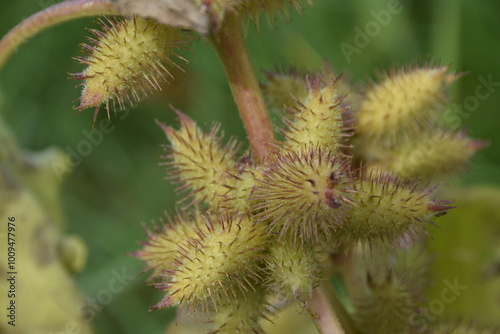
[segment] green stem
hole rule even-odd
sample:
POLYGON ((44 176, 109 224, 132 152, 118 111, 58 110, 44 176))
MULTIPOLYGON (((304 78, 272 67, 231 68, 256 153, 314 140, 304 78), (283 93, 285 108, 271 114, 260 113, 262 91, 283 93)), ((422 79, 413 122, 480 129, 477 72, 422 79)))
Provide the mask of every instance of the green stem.
POLYGON ((328 294, 323 285, 320 285, 313 290, 313 295, 311 303, 309 306, 308 310, 320 334, 343 334, 347 332, 345 332, 338 315, 336 311, 332 305, 332 303, 328 297, 328 294))
POLYGON ((8 34, 4 36, 0 42, 0 69, 13 53, 20 45, 39 32, 49 27, 57 24, 63 22, 77 18, 89 16, 102 15, 118 14, 114 8, 114 5, 108 0, 69 0, 53 5, 31 16, 24 20, 12 29, 8 34))
POLYGON ((271 121, 262 94, 261 90, 247 52, 241 29, 241 22, 236 13, 227 13, 223 22, 211 32, 211 41, 217 51, 224 68, 233 96, 237 105, 255 158, 259 162, 264 160, 271 150, 271 145, 274 141, 274 134, 271 121))
POLYGON ((327 284, 323 284, 324 290, 328 297, 332 306, 335 310, 338 317, 346 333, 351 334, 361 334, 355 323, 352 317, 349 313, 340 299, 337 292, 334 288, 332 284, 327 284))

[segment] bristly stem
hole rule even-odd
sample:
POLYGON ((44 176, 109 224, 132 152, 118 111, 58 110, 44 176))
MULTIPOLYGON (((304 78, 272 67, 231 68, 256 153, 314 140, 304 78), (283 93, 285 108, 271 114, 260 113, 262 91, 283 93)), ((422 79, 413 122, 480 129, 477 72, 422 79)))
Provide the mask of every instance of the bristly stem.
POLYGON ((213 28, 211 32, 211 41, 217 51, 222 63, 230 86, 247 134, 254 156, 258 162, 262 162, 270 152, 274 138, 274 134, 269 114, 263 98, 261 90, 251 63, 248 54, 244 41, 241 25, 241 20, 236 13, 227 13, 222 23, 218 26, 213 28))
POLYGON ((9 33, 4 36, 0 42, 0 69, 12 54, 20 45, 39 32, 49 27, 65 21, 71 20, 76 18, 99 15, 111 15, 118 14, 114 8, 114 5, 108 0, 69 0, 55 4, 27 18, 12 29, 9 33))
POLYGON ((340 321, 339 317, 337 313, 328 297, 328 293, 322 285, 320 285, 313 290, 313 295, 311 303, 308 308, 308 310, 320 334, 344 334, 346 333, 340 321))

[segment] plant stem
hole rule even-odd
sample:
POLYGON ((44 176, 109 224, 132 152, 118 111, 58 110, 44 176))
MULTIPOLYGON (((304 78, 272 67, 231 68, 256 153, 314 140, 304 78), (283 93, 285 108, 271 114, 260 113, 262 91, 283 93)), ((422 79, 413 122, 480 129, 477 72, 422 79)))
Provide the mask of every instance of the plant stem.
POLYGON ((224 68, 225 72, 246 131, 254 156, 258 162, 262 162, 269 153, 271 149, 271 145, 274 141, 274 134, 270 118, 256 77, 245 46, 239 17, 234 13, 227 13, 225 18, 219 26, 211 29, 211 41, 217 51, 224 68))
POLYGON ((328 298, 333 308, 336 312, 338 318, 344 329, 345 333, 352 334, 360 334, 360 333, 352 317, 348 312, 343 303, 340 299, 337 292, 332 284, 323 284, 323 290, 328 298))
POLYGON ((320 334, 344 334, 345 332, 336 311, 333 307, 329 299, 324 287, 320 285, 313 290, 313 294, 311 303, 309 306, 308 310, 320 334))
MULTIPOLYGON (((348 252, 346 249, 346 245, 341 245, 337 253, 330 254, 330 259, 333 266, 335 268, 339 271, 343 279, 345 286, 348 295, 354 295, 359 294, 362 286, 363 286, 361 278, 356 271, 355 262, 353 258, 353 254, 348 252)), ((333 287, 331 290, 327 290, 329 291, 333 290, 333 287)))
POLYGON ((39 12, 32 15, 24 20, 12 29, 9 33, 4 36, 0 42, 0 69, 12 54, 20 45, 39 32, 49 27, 65 21, 77 18, 89 16, 113 14, 118 14, 114 8, 113 4, 108 0, 69 0, 52 5, 39 12))

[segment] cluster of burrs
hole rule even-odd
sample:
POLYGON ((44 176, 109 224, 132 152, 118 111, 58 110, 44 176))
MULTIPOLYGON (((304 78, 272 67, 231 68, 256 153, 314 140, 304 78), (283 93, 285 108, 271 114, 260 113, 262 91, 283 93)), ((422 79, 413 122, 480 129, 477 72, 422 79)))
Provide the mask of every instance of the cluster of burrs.
MULTIPOLYGON (((353 158, 346 153, 350 148, 348 142, 354 126, 365 113, 371 117, 376 110, 350 110, 348 96, 338 94, 342 84, 333 74, 324 74, 312 80, 303 78, 296 98, 290 100, 283 116, 282 141, 272 143, 275 149, 264 162, 257 164, 248 153, 237 158, 238 146, 234 140, 224 144, 217 125, 205 132, 185 115, 178 113, 181 125, 179 129, 160 124, 170 142, 169 154, 165 156, 168 173, 186 194, 181 211, 190 213, 179 214, 149 233, 143 249, 134 253, 152 269, 156 287, 167 292, 165 298, 152 308, 174 306, 211 315, 218 332, 230 333, 260 331, 259 319, 270 315, 272 300, 298 301, 307 306, 313 290, 326 275, 328 254, 354 251, 359 244, 366 254, 387 254, 384 249, 410 243, 419 238, 432 217, 442 215, 449 209, 448 202, 431 199, 432 188, 416 180, 404 179, 385 168, 353 167, 353 158)), ((390 266, 386 267, 393 273, 381 281, 379 275, 370 280, 369 292, 390 280, 390 288, 400 289, 407 304, 401 311, 405 313, 417 305, 419 295, 405 290, 419 291, 390 266)), ((357 311, 362 325, 366 315, 372 318, 382 308, 364 307, 368 299, 364 298, 357 311)), ((279 74, 271 76, 264 91, 275 98, 273 85, 287 85, 279 79, 290 80, 286 75, 279 74)), ((387 81, 404 80, 417 73, 432 75, 437 69, 424 68, 390 77, 387 81)), ((409 85, 401 93, 415 94, 409 85)), ((355 137, 361 139, 364 133, 357 133, 355 137)), ((442 166, 436 166, 436 171, 444 170, 442 166)), ((377 84, 370 92, 381 87, 377 84)), ((436 81, 444 78, 435 76, 436 81)))
MULTIPOLYGON (((205 131, 186 115, 177 111, 180 123, 179 129, 159 123, 170 142, 165 159, 169 175, 186 195, 177 212, 148 232, 147 240, 135 256, 146 262, 155 286, 165 292, 165 297, 151 309, 173 306, 208 317, 215 324, 212 333, 262 333, 261 319, 271 319, 278 305, 287 305, 296 301, 305 307, 310 304, 314 288, 331 274, 331 254, 351 254, 364 265, 356 271, 363 283, 353 296, 355 321, 363 333, 401 333, 415 328, 407 319, 420 307, 426 258, 410 246, 420 240, 432 218, 444 214, 450 207, 448 202, 431 198, 434 187, 429 183, 464 168, 470 156, 482 145, 464 134, 448 129, 440 114, 448 106, 447 87, 458 75, 448 73, 448 67, 427 65, 395 71, 362 93, 352 92, 347 81, 327 70, 322 75, 300 75, 296 71, 268 73, 263 88, 270 106, 282 111, 282 121, 278 133, 281 140, 269 144, 273 148, 264 161, 255 161, 249 152, 241 153, 235 140, 224 143, 218 124, 205 131), (410 269, 411 261, 418 269, 410 269), (395 247, 402 250, 390 253, 395 247)), ((135 102, 144 94, 160 88, 159 80, 167 80, 174 50, 185 44, 182 30, 169 28, 145 19, 135 18, 129 20, 113 19, 103 24, 104 32, 92 31, 97 39, 90 39, 94 46, 85 46, 90 56, 79 60, 89 66, 78 77, 85 81, 79 108, 97 107, 104 104, 109 112, 110 104, 117 103, 121 109, 126 102, 135 102)))

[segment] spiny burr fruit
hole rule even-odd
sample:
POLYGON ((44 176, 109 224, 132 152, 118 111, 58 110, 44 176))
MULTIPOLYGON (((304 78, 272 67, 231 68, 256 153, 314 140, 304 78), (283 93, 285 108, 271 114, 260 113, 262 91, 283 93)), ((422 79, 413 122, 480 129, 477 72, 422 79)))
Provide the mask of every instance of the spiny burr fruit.
POLYGON ((435 112, 442 107, 446 100, 446 86, 457 78, 457 74, 448 74, 448 67, 438 67, 426 66, 421 68, 399 70, 389 74, 382 82, 374 84, 367 92, 357 113, 357 132, 360 136, 364 136, 367 140, 380 139, 384 136, 391 137, 403 132, 408 133, 413 132, 420 127, 432 122, 435 118, 435 112))
POLYGON ((262 320, 272 321, 270 317, 274 314, 271 310, 272 307, 266 300, 267 293, 263 288, 258 286, 255 290, 250 293, 244 293, 241 291, 236 291, 237 295, 235 299, 230 302, 226 301, 221 305, 217 306, 215 313, 213 314, 211 322, 215 324, 215 329, 208 334, 243 334, 248 333, 265 334, 260 324, 262 320))
POLYGON ((187 191, 190 198, 197 204, 208 203, 214 207, 226 198, 230 189, 224 185, 224 180, 229 177, 229 172, 233 171, 236 164, 234 159, 237 149, 236 141, 232 141, 222 146, 222 135, 218 134, 219 125, 215 125, 205 134, 192 120, 184 114, 178 113, 181 124, 180 130, 176 130, 161 123, 158 123, 172 144, 167 149, 171 154, 164 156, 170 177, 176 179, 181 185, 178 189, 187 191))
POLYGON ((397 175, 403 178, 409 179, 420 178, 428 180, 433 179, 440 179, 447 176, 455 174, 465 169, 470 159, 478 149, 484 146, 484 142, 471 139, 463 133, 457 133, 438 129, 432 132, 425 133, 420 136, 418 141, 412 140, 407 140, 400 144, 392 150, 386 152, 387 155, 374 165, 388 171, 392 171, 397 175))
POLYGON ((83 50, 87 53, 87 57, 78 57, 79 62, 87 66, 84 72, 73 74, 73 78, 83 80, 83 89, 77 109, 79 111, 91 107, 95 107, 94 122, 95 122, 100 106, 104 104, 109 117, 110 108, 117 103, 120 109, 124 109, 126 103, 138 102, 142 96, 155 90, 161 90, 160 82, 169 80, 172 76, 166 66, 175 66, 181 68, 172 60, 175 58, 184 59, 176 54, 175 50, 184 46, 187 40, 180 29, 159 24, 154 20, 135 17, 131 19, 125 19, 117 17, 99 21, 103 31, 90 29, 95 38, 89 38, 91 45, 82 44, 83 50))
POLYGON ((268 233, 277 234, 279 239, 286 238, 301 242, 318 240, 324 235, 330 235, 344 224, 354 201, 350 199, 353 189, 350 171, 349 160, 329 150, 313 147, 295 152, 294 151, 276 155, 273 159, 262 167, 262 174, 256 181, 256 185, 250 198, 256 202, 254 208, 256 220, 268 224, 268 233))
POLYGON ((303 102, 307 95, 307 83, 306 76, 292 68, 287 71, 279 70, 275 72, 269 71, 264 72, 266 79, 262 84, 263 92, 270 107, 279 109, 292 107, 296 105, 297 101, 303 102))
MULTIPOLYGON (((429 275, 429 258, 421 248, 410 247, 396 254, 392 253, 383 256, 388 257, 385 264, 379 263, 377 267, 371 263, 371 269, 362 270, 362 274, 365 278, 362 283, 361 290, 353 297, 354 319, 361 332, 366 334, 407 333, 417 333, 413 327, 414 323, 419 322, 419 308, 425 300, 424 297, 429 275)), ((380 262, 375 258, 373 262, 380 262)))
POLYGON ((431 222, 432 217, 441 215, 453 207, 449 206, 449 202, 432 200, 429 196, 433 189, 420 186, 417 181, 404 181, 380 171, 373 171, 368 175, 361 175, 360 179, 354 184, 356 191, 351 194, 352 200, 355 204, 355 208, 349 212, 349 216, 345 218, 346 222, 334 235, 335 242, 344 243, 351 247, 358 244, 370 246, 385 246, 395 244, 398 240, 407 236, 415 239, 417 232, 425 230, 425 225, 431 222))
POLYGON ((338 96, 336 88, 336 83, 338 79, 327 78, 328 82, 324 85, 322 75, 313 82, 303 103, 299 102, 297 107, 293 110, 291 119, 284 119, 288 129, 282 132, 285 138, 284 148, 291 150, 299 150, 304 147, 312 146, 325 147, 335 150, 342 146, 343 137, 348 136, 344 124, 343 115, 344 111, 341 105, 342 97, 338 96))
POLYGON ((160 218, 160 225, 150 230, 146 229, 147 236, 147 240, 142 243, 143 248, 131 254, 132 255, 146 262, 147 268, 153 270, 152 278, 158 278, 165 268, 172 268, 171 266, 180 246, 184 243, 186 239, 196 237, 196 231, 203 222, 202 218, 199 212, 195 211, 193 216, 179 213, 174 216, 167 216, 166 223, 163 218, 160 218))
POLYGON ((151 308, 156 309, 176 305, 182 307, 186 306, 189 310, 193 311, 199 308, 205 313, 212 307, 216 307, 237 299, 238 291, 243 291, 251 294, 258 282, 262 279, 260 275, 259 263, 263 257, 263 253, 267 246, 267 237, 263 224, 254 224, 247 215, 230 214, 221 211, 219 215, 207 215, 203 224, 193 226, 195 236, 186 239, 178 245, 175 256, 170 264, 163 268, 161 276, 162 281, 156 284, 159 289, 167 291, 167 295, 157 304, 151 308))
POLYGON ((314 248, 311 244, 307 244, 297 247, 292 243, 273 243, 270 248, 268 257, 266 260, 266 270, 268 274, 266 279, 265 286, 267 286, 268 290, 289 301, 297 300, 304 305, 308 305, 312 296, 312 290, 319 282, 321 278, 321 266, 318 259, 318 255, 314 248))

